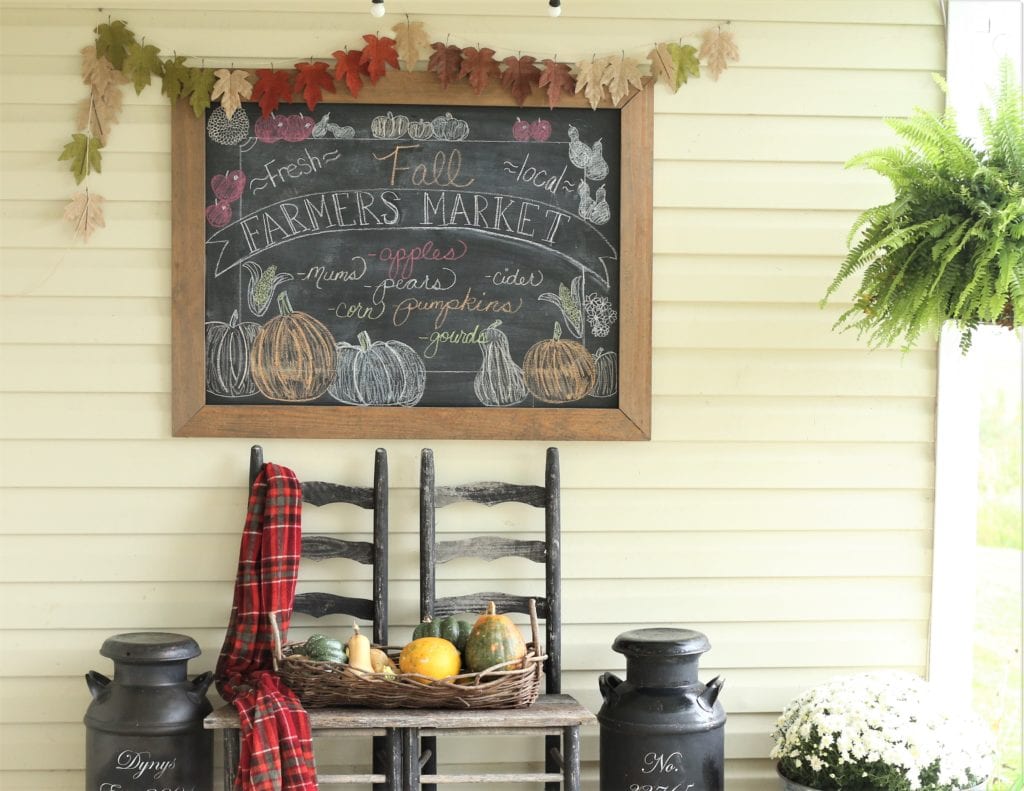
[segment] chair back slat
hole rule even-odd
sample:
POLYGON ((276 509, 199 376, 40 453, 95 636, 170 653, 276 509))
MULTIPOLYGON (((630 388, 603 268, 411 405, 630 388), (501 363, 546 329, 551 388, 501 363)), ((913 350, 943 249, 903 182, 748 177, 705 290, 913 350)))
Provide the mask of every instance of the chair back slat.
POLYGON ((539 563, 544 563, 547 555, 546 542, 540 541, 513 539, 499 536, 476 536, 471 538, 436 542, 435 563, 442 564, 458 558, 469 557, 487 560, 493 560, 505 557, 521 557, 539 563))
POLYGON ((435 497, 435 508, 445 507, 457 502, 472 502, 489 506, 512 502, 523 503, 535 507, 544 508, 547 501, 545 488, 540 486, 513 484, 498 482, 477 482, 456 486, 447 486, 437 487, 435 497))
POLYGON ((327 535, 311 535, 303 535, 301 553, 303 558, 315 560, 322 560, 336 558, 345 558, 364 565, 372 565, 374 558, 374 548, 372 543, 363 541, 350 541, 327 535))
POLYGON ((330 482, 316 481, 303 481, 302 485, 303 501, 315 506, 322 506, 335 503, 347 503, 369 510, 375 507, 375 496, 373 487, 354 487, 330 482))
POLYGON ((374 613, 374 602, 369 599, 347 597, 325 592, 308 592, 295 595, 294 611, 318 618, 333 614, 350 615, 356 618, 368 621, 372 620, 374 613))
POLYGON ((434 603, 433 618, 441 618, 451 615, 464 613, 477 614, 485 612, 490 602, 494 602, 497 612, 529 614, 529 601, 534 600, 538 619, 548 619, 548 606, 545 600, 529 596, 520 596, 497 592, 480 592, 464 595, 438 598, 434 603))

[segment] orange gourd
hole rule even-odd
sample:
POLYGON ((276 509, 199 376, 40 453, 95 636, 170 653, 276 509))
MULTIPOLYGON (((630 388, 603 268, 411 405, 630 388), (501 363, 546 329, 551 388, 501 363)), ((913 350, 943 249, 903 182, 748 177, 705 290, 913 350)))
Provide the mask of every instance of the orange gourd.
POLYGON ((505 615, 496 613, 495 603, 490 602, 487 611, 477 618, 466 644, 464 655, 468 669, 473 672, 480 672, 496 665, 508 662, 516 662, 504 669, 520 668, 527 651, 525 642, 517 626, 505 615))
POLYGON ((457 648, 450 641, 437 637, 424 637, 413 640, 403 648, 399 657, 399 668, 403 674, 417 674, 434 679, 441 679, 458 674, 461 666, 461 657, 457 648))

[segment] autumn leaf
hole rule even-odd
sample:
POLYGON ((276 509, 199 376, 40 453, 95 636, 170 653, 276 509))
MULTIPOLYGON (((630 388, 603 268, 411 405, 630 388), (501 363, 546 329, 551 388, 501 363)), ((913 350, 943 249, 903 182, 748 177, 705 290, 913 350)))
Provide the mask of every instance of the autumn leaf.
POLYGON ((648 53, 647 57, 651 64, 651 74, 655 81, 665 80, 671 89, 676 90, 676 65, 666 43, 659 43, 648 53))
POLYGON ((593 56, 589 61, 585 60, 575 64, 577 69, 575 94, 583 93, 594 110, 604 98, 606 85, 609 78, 608 72, 612 57, 597 58, 593 56))
POLYGON ((442 88, 446 89, 451 81, 456 81, 461 77, 462 49, 454 45, 447 45, 442 42, 436 42, 431 45, 435 52, 429 58, 427 69, 438 76, 442 88))
POLYGON ((559 102, 563 93, 573 94, 575 87, 575 82, 568 64, 547 59, 543 61, 545 67, 539 79, 539 86, 542 88, 546 86, 549 106, 552 110, 559 102))
POLYGON ((467 76, 470 85, 478 95, 484 91, 492 78, 498 78, 501 72, 499 63, 494 58, 495 50, 486 47, 478 49, 473 47, 468 47, 462 50, 462 62, 459 74, 460 79, 467 76))
POLYGON ((350 94, 357 98, 363 85, 362 76, 367 74, 367 68, 361 61, 362 52, 358 50, 347 51, 343 50, 336 50, 333 55, 337 61, 334 76, 335 80, 341 81, 343 79, 350 94))
POLYGON ((412 22, 395 24, 392 29, 395 33, 395 48, 405 70, 412 71, 420 59, 420 51, 430 46, 429 37, 425 31, 422 22, 416 21, 412 22))
POLYGON ((217 79, 211 93, 211 99, 219 99, 226 116, 230 119, 241 106, 242 100, 251 98, 252 86, 248 79, 248 72, 241 70, 218 69, 213 73, 217 79))
POLYGON ((129 81, 120 71, 116 70, 107 58, 98 56, 94 46, 89 46, 82 49, 82 73, 83 83, 95 91, 104 92, 113 86, 120 86, 125 84, 129 81))
POLYGON ((629 94, 631 86, 640 89, 643 85, 638 63, 635 59, 627 57, 616 57, 612 56, 606 72, 608 90, 612 102, 616 107, 629 94))
POLYGON ((674 43, 669 43, 668 48, 676 67, 675 76, 675 90, 678 91, 682 84, 687 83, 689 76, 700 77, 700 65, 696 48, 690 45, 681 45, 674 43))
POLYGON ((399 69, 398 55, 395 49, 395 41, 387 36, 379 38, 372 33, 362 36, 367 45, 363 48, 360 62, 366 65, 366 71, 372 84, 376 84, 379 79, 385 75, 386 65, 391 65, 395 69, 399 69))
POLYGON ((197 118, 202 117, 203 113, 211 104, 211 92, 215 81, 215 77, 212 69, 200 68, 190 68, 188 84, 189 102, 197 118))
POLYGON ((64 210, 64 219, 71 224, 75 238, 82 237, 87 243, 93 232, 98 228, 106 227, 102 208, 105 198, 87 189, 74 194, 64 210))
POLYGON ((101 172, 101 156, 100 151, 102 144, 97 138, 80 133, 74 133, 72 137, 72 141, 66 145, 57 161, 71 161, 70 169, 75 177, 76 183, 81 183, 92 171, 101 172))
POLYGON ((95 89, 91 91, 89 96, 80 102, 77 117, 77 130, 88 130, 89 134, 99 139, 105 146, 112 127, 118 120, 122 109, 122 93, 120 87, 110 84, 105 92, 101 93, 95 89))
POLYGON ((95 29, 96 36, 95 47, 97 56, 107 58, 116 70, 122 69, 129 47, 136 42, 135 36, 122 19, 113 22, 99 25, 95 29))
POLYGON ((278 107, 281 102, 290 100, 294 92, 291 80, 291 72, 284 70, 256 69, 257 80, 253 87, 252 98, 258 102, 263 117, 267 117, 278 107))
POLYGON ((149 85, 153 75, 161 76, 163 64, 159 58, 159 48, 152 45, 141 45, 133 42, 128 48, 121 71, 133 82, 137 94, 141 93, 142 89, 149 85))
POLYGON ((731 31, 715 27, 704 31, 698 55, 701 60, 705 62, 712 79, 717 80, 720 75, 728 66, 728 61, 739 61, 739 51, 731 31))
POLYGON ((517 58, 513 56, 509 56, 502 61, 506 67, 501 76, 502 85, 513 97, 521 107, 532 91, 532 86, 538 84, 541 72, 535 65, 536 58, 527 55, 517 58))
POLYGON ((164 61, 163 68, 161 92, 173 102, 188 93, 189 68, 185 64, 186 56, 176 56, 164 61))
POLYGON ((329 64, 323 61, 312 61, 295 63, 297 74, 295 81, 295 92, 303 97, 310 111, 314 110, 316 106, 323 98, 323 89, 333 94, 335 90, 333 80, 327 71, 329 64))

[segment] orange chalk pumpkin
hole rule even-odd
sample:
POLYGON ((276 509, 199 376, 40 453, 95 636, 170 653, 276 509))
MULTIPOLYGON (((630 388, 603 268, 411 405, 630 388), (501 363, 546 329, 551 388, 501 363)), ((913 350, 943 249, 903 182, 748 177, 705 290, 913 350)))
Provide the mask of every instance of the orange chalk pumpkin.
POLYGON ((533 345, 526 353, 523 365, 523 371, 527 388, 539 400, 552 403, 564 403, 581 399, 589 393, 595 382, 596 370, 593 355, 579 342, 561 338, 561 325, 556 322, 552 339, 541 341, 533 345))
POLYGON ((286 292, 282 292, 277 298, 279 315, 266 323, 255 338, 251 352, 250 367, 253 379, 260 392, 267 397, 279 401, 297 402, 313 400, 326 392, 335 375, 336 363, 334 339, 327 327, 311 315, 293 310, 286 292))

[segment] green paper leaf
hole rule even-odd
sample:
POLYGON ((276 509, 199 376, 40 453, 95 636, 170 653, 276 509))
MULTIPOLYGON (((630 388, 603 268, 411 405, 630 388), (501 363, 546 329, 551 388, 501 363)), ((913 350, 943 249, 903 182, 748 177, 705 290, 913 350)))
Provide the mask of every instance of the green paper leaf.
POLYGON ((137 94, 141 93, 142 89, 150 84, 152 75, 162 76, 163 65, 159 57, 159 48, 152 45, 141 45, 133 42, 128 48, 122 71, 134 84, 137 94))
POLYGON ((71 164, 70 168, 75 178, 77 183, 81 183, 92 171, 101 172, 101 159, 100 150, 103 146, 98 139, 81 133, 74 133, 72 137, 72 141, 66 145, 57 161, 65 161, 70 160, 71 164))
POLYGON ((690 76, 700 77, 700 64, 697 49, 690 45, 681 45, 674 43, 669 43, 668 49, 676 67, 675 84, 675 90, 678 91, 682 84, 685 84, 690 76))
POLYGON ((162 93, 173 102, 189 92, 189 68, 184 65, 185 56, 176 56, 163 62, 162 87, 162 93))
POLYGON ((121 70, 128 50, 136 41, 134 33, 129 29, 123 20, 118 20, 113 22, 99 25, 94 31, 97 36, 95 44, 97 56, 106 57, 116 70, 121 70))
POLYGON ((197 118, 201 117, 206 109, 211 106, 211 93, 216 80, 213 69, 197 68, 190 68, 189 73, 188 87, 190 96, 189 102, 197 118))

